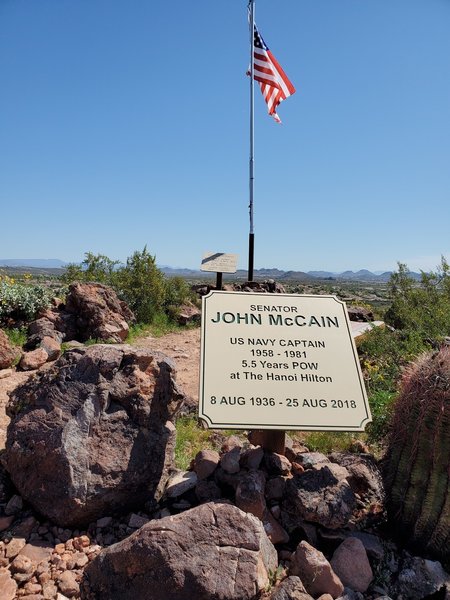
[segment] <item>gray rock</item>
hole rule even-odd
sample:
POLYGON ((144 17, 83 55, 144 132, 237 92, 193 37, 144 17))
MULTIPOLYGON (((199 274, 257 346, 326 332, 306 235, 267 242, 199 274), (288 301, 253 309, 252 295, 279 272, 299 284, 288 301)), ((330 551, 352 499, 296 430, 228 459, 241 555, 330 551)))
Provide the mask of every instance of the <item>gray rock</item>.
POLYGON ((283 509, 291 518, 291 526, 296 519, 300 525, 303 520, 317 523, 327 528, 334 529, 345 526, 349 521, 356 503, 356 498, 346 479, 338 479, 332 469, 326 464, 321 468, 310 469, 287 480, 283 503, 283 509))
POLYGON ((417 557, 412 557, 406 556, 399 573, 397 583, 397 592, 409 600, 422 600, 425 596, 429 596, 438 592, 450 591, 450 576, 443 568, 440 562, 436 561, 427 560, 417 557))
POLYGON ((61 526, 83 526, 113 512, 128 512, 142 505, 152 497, 159 498, 173 462, 174 428, 165 426, 175 415, 183 398, 174 381, 174 367, 169 359, 160 354, 134 349, 129 346, 96 345, 67 352, 48 370, 13 391, 7 409, 11 420, 7 434, 5 464, 18 491, 38 512, 61 526))
POLYGON ((167 497, 172 498, 177 498, 179 497, 196 486, 198 479, 197 474, 192 471, 180 471, 171 475, 167 483, 165 493, 167 497))
POLYGON ((154 600, 252 600, 269 584, 269 574, 277 569, 277 555, 275 549, 268 539, 259 520, 229 504, 208 503, 178 515, 150 522, 126 539, 104 550, 85 568, 82 598, 105 600, 135 600, 139 598, 154 600))
POLYGON ((313 600, 313 597, 308 594, 305 589, 301 580, 298 576, 289 576, 282 581, 276 588, 272 594, 269 600, 313 600))

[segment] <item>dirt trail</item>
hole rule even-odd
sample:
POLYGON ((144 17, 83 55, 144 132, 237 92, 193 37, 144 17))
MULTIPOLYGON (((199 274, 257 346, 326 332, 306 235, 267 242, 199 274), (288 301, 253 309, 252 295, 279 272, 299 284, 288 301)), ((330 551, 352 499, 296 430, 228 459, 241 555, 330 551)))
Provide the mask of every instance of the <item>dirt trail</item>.
MULTIPOLYGON (((200 355, 200 328, 169 334, 158 338, 148 336, 140 338, 133 343, 135 347, 147 348, 164 353, 175 361, 177 373, 176 380, 183 392, 191 398, 191 402, 198 402, 199 365, 200 355)), ((37 371, 24 372, 14 371, 8 376, 0 379, 0 450, 5 447, 6 429, 9 422, 5 409, 9 398, 8 393, 34 375, 37 371)))
POLYGON ((157 338, 150 336, 140 338, 134 342, 134 346, 139 347, 143 347, 162 352, 174 360, 176 367, 176 380, 183 392, 198 404, 199 369, 200 359, 200 328, 196 328, 170 334, 157 338))

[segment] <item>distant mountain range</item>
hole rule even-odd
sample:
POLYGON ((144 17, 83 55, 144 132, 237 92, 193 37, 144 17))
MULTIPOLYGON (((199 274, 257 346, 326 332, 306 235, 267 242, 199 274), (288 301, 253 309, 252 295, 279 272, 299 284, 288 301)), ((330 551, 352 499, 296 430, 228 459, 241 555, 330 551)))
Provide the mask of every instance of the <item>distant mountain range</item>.
MULTIPOLYGON (((298 281, 311 282, 319 280, 335 280, 367 282, 388 282, 392 272, 379 272, 375 273, 365 269, 356 272, 348 270, 340 273, 328 271, 285 271, 274 268, 264 268, 254 270, 254 279, 273 279, 277 281, 298 281)), ((0 259, 0 267, 40 269, 50 269, 53 275, 57 269, 63 270, 69 263, 63 261, 58 259, 0 259)), ((215 273, 210 273, 192 269, 182 268, 174 268, 167 266, 158 266, 167 276, 179 276, 187 278, 206 278, 215 277, 215 273)), ((247 270, 238 270, 232 277, 245 280, 247 277, 247 270)), ((416 279, 420 279, 420 273, 410 272, 410 276, 416 279)))

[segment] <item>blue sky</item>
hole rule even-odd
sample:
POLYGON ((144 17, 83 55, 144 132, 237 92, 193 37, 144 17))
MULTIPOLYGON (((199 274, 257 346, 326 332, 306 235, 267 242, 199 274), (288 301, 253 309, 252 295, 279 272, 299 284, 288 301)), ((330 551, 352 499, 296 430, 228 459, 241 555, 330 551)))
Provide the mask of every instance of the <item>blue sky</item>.
MULTIPOLYGON (((245 73, 249 59, 246 0, 173 0, 169 2, 105 0, 0 0, 0 258, 56 258, 78 262, 88 250, 121 260, 147 245, 159 264, 197 268, 205 251, 238 253, 240 269, 247 266, 248 225, 249 83, 245 73)), ((264 39, 298 90, 279 107, 282 126, 269 118, 259 89, 255 88, 255 266, 298 270, 393 269, 400 260, 413 269, 435 268, 442 253, 450 259, 450 2, 443 0, 256 0, 256 21, 264 39)))

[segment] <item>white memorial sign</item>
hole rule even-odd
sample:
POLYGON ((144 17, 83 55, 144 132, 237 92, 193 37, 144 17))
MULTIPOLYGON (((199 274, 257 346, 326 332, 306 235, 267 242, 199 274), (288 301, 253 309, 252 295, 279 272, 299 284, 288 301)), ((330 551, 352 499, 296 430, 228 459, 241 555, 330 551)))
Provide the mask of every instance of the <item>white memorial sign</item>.
POLYGON ((203 298, 202 316, 199 416, 213 428, 307 430, 362 431, 371 418, 362 375, 345 304, 334 296, 246 293, 213 291, 203 298))
POLYGON ((203 271, 223 273, 235 273, 237 269, 238 254, 215 253, 207 252, 202 256, 201 270, 203 271))

